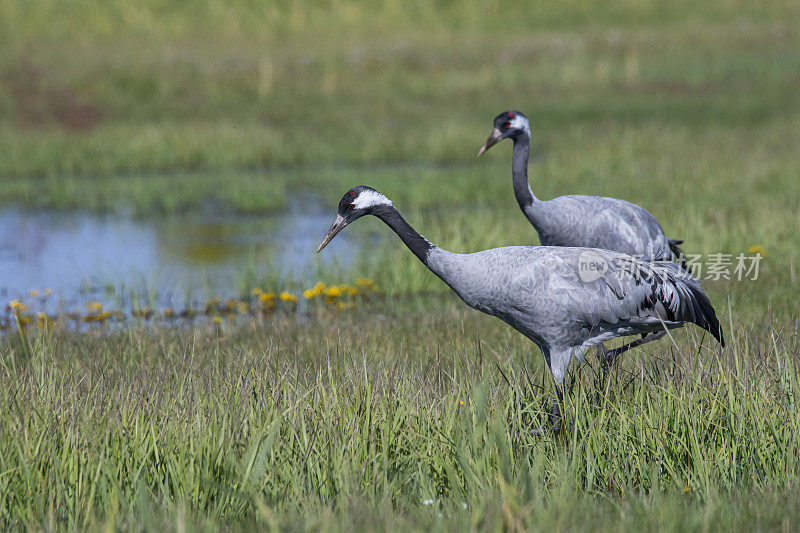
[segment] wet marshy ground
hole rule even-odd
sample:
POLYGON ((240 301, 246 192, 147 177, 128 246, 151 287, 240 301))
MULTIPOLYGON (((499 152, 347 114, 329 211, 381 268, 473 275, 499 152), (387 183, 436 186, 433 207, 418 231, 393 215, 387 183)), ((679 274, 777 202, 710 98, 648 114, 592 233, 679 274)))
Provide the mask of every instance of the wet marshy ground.
POLYGON ((264 216, 189 215, 135 219, 130 217, 12 210, 0 212, 0 295, 5 313, 3 327, 12 327, 18 317, 26 324, 47 324, 58 317, 79 323, 120 321, 131 317, 176 319, 206 316, 216 320, 234 316, 264 314, 318 303, 331 308, 353 305, 358 298, 375 289, 374 281, 353 279, 351 283, 329 286, 319 281, 320 269, 347 266, 356 246, 344 235, 328 254, 316 255, 315 248, 330 223, 330 213, 310 209, 306 206, 264 216))

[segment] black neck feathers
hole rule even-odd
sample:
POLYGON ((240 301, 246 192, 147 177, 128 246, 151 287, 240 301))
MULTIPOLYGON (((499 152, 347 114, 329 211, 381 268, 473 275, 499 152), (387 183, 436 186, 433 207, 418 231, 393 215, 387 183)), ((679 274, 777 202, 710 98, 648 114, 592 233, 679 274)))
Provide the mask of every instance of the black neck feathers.
POLYGON ((528 180, 527 171, 530 149, 530 137, 524 133, 520 133, 513 137, 514 146, 513 151, 513 164, 512 168, 514 192, 520 208, 524 210, 534 202, 534 197, 531 191, 528 180))
POLYGON ((393 206, 387 205, 376 206, 371 213, 386 223, 400 238, 413 253, 426 265, 429 253, 434 246, 416 231, 399 213, 393 206))

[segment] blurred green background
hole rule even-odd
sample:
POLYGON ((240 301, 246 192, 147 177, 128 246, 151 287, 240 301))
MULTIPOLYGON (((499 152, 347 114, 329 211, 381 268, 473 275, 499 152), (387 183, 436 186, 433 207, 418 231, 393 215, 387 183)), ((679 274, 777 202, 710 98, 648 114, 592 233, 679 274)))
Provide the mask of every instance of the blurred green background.
MULTIPOLYGON (((0 11, 0 205, 96 212, 128 212, 145 219, 180 213, 268 213, 310 200, 331 213, 344 190, 359 183, 378 187, 433 241, 457 251, 536 242, 535 234, 518 210, 510 186, 510 142, 477 161, 474 155, 490 131, 493 117, 509 107, 526 112, 533 125, 532 187, 541 199, 572 193, 605 195, 634 201, 653 212, 671 237, 685 240, 687 253, 741 253, 758 244, 768 249, 767 281, 734 287, 723 282, 716 295, 756 303, 754 317, 775 305, 783 313, 795 308, 780 287, 797 285, 800 197, 800 58, 798 38, 800 7, 797 2, 577 1, 563 3, 406 1, 238 2, 107 1, 103 2, 9 0, 0 11)), ((393 291, 444 289, 392 243, 379 257, 382 287, 393 291)), ((361 222, 352 235, 369 230, 376 231, 375 223, 361 222)), ((370 275, 375 264, 358 268, 357 275, 370 275)))
POLYGON ((800 68, 797 33, 800 10, 796 2, 598 2, 583 0, 563 3, 406 1, 238 2, 108 1, 104 2, 8 0, 0 13, 0 171, 3 181, 0 203, 103 211, 125 206, 140 214, 189 210, 211 196, 233 211, 254 211, 287 205, 287 194, 305 186, 325 199, 360 180, 382 187, 402 204, 435 204, 447 193, 449 203, 481 201, 513 206, 507 174, 508 154, 498 149, 480 164, 472 159, 497 113, 512 107, 528 113, 534 129, 533 185, 543 198, 573 192, 622 196, 647 206, 663 219, 694 196, 725 196, 735 214, 746 206, 797 208, 796 189, 800 68))

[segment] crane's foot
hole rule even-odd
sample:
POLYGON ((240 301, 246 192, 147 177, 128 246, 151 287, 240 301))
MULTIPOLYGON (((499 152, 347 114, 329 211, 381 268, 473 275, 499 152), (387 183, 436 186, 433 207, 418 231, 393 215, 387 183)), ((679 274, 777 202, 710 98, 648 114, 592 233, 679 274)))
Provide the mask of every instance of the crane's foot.
POLYGON ((621 354, 630 349, 659 339, 666 334, 666 329, 655 333, 643 334, 642 338, 623 345, 617 348, 608 351, 601 342, 597 346, 597 352, 604 374, 606 373, 621 354))
MULTIPOLYGON (((529 433, 533 436, 540 437, 552 432, 555 435, 559 434, 562 428, 562 416, 560 411, 559 402, 555 400, 546 426, 529 430, 529 433)), ((572 419, 570 415, 569 420, 569 425, 572 426, 572 419)))

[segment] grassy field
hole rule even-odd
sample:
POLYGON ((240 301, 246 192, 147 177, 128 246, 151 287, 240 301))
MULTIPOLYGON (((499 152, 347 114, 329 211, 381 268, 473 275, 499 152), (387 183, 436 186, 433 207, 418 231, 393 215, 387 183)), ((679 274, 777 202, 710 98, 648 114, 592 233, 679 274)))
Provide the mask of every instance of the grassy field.
MULTIPOLYGON (((800 518, 798 297, 800 184, 800 9, 796 2, 577 2, 547 4, 413 1, 239 2, 34 2, 11 0, 0 13, 0 206, 130 213, 143 218, 198 211, 257 213, 283 209, 306 197, 331 210, 350 185, 377 186, 432 241, 456 252, 536 242, 535 234, 518 210, 510 187, 510 144, 474 160, 496 114, 510 107, 524 111, 533 121, 532 187, 541 198, 579 192, 625 198, 648 208, 689 253, 741 253, 758 244, 768 251, 758 281, 710 280, 705 285, 730 342, 723 352, 695 328, 630 353, 608 381, 598 376, 593 353, 581 372, 573 374, 566 402, 575 424, 566 435, 535 440, 523 434, 544 421, 552 392, 541 355, 533 345, 502 323, 468 309, 390 236, 346 269, 320 269, 319 278, 332 283, 372 276, 382 294, 350 311, 277 314, 272 319, 176 327, 131 324, 109 331, 34 330, 0 338, 0 528, 63 529, 249 528, 316 529, 651 529, 715 531, 793 529, 800 518)), ((346 231, 365 240, 388 229, 366 219, 346 231)), ((270 289, 268 280, 242 279, 243 294, 255 283, 270 289)))
POLYGON ((727 332, 730 348, 721 353, 695 331, 660 346, 635 352, 603 383, 594 360, 572 379, 566 407, 575 421, 566 435, 534 439, 525 430, 544 423, 551 396, 540 354, 517 333, 460 306, 439 306, 434 314, 383 306, 336 315, 318 314, 301 321, 281 318, 221 333, 212 328, 133 329, 113 334, 44 334, 26 348, 14 343, 3 348, 0 398, 4 406, 0 444, 0 521, 6 526, 159 528, 276 526, 289 529, 410 528, 551 529, 654 528, 714 531, 787 528, 798 518, 797 472, 800 443, 796 400, 800 383, 797 330, 751 330, 740 325, 727 332))

